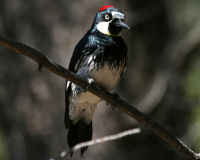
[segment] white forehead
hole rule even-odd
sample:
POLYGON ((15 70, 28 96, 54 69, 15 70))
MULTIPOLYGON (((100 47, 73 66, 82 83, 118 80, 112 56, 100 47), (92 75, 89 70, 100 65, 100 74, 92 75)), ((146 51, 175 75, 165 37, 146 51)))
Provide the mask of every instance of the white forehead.
POLYGON ((121 12, 112 11, 111 13, 113 18, 124 19, 124 14, 120 13, 121 12))

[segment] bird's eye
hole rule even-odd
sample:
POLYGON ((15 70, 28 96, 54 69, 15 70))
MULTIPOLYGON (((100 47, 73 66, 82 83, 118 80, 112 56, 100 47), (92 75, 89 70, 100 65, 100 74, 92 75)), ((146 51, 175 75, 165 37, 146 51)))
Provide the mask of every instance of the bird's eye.
POLYGON ((106 14, 105 13, 104 18, 106 21, 110 21, 112 19, 112 15, 110 14, 106 14))

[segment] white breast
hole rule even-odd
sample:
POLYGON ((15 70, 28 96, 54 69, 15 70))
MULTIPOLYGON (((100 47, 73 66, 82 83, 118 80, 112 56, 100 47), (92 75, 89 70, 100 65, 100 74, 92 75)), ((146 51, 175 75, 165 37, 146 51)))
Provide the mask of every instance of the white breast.
MULTIPOLYGON (((93 78, 95 82, 107 90, 110 91, 116 86, 119 80, 121 72, 122 72, 122 68, 118 68, 110 67, 108 66, 110 65, 106 64, 102 67, 101 68, 97 68, 96 64, 91 60, 95 57, 94 56, 90 56, 86 62, 85 60, 85 64, 82 64, 77 73, 83 77, 89 77, 93 78)), ((82 92, 78 94, 77 93, 76 103, 88 103, 95 104, 99 103, 101 99, 93 94, 89 92, 82 92)), ((72 90, 74 90, 75 91, 77 87, 74 83, 72 86, 72 90)))
POLYGON ((83 65, 85 67, 81 67, 81 69, 76 73, 87 77, 89 77, 88 76, 94 79, 95 82, 100 85, 106 89, 110 91, 111 90, 116 86, 119 80, 122 70, 122 68, 109 67, 109 66, 106 62, 102 68, 97 68, 93 60, 94 56, 90 56, 88 59, 87 64, 83 65))
MULTIPOLYGON (((70 110, 69 108, 70 114, 69 112, 70 118, 72 121, 73 119, 75 124, 79 119, 83 117, 88 124, 91 120, 94 112, 96 108, 96 106, 101 100, 100 98, 90 92, 83 92, 83 91, 80 87, 75 84, 72 83, 72 89, 73 93, 76 93, 71 97, 70 110)), ((93 60, 94 56, 90 56, 86 62, 85 60, 85 64, 82 64, 77 73, 78 74, 84 77, 89 77, 93 78, 95 82, 103 87, 109 91, 111 91, 117 84, 119 80, 122 70, 122 68, 117 68, 111 67, 110 68, 108 64, 106 64, 101 68, 97 68, 97 67, 92 60, 93 60)))
POLYGON ((105 64, 101 69, 100 67, 97 71, 97 67, 93 68, 92 72, 89 73, 89 76, 93 78, 95 81, 97 83, 102 86, 108 90, 112 90, 117 84, 119 80, 121 72, 121 69, 115 68, 111 68, 107 65, 109 64, 105 64))

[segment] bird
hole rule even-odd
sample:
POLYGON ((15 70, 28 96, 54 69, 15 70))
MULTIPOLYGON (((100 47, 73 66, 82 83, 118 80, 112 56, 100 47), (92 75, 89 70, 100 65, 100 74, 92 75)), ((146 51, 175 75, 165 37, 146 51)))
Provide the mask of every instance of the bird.
MULTIPOLYGON (((129 30, 130 28, 125 22, 125 17, 123 12, 111 5, 106 5, 99 9, 95 17, 91 27, 83 37, 78 43, 75 48, 73 53, 68 67, 69 71, 73 72, 86 79, 89 83, 88 88, 92 83, 96 83, 106 90, 111 91, 115 88, 122 74, 127 67, 128 58, 127 57, 128 48, 121 35, 122 30, 125 29, 129 30)), ((77 85, 69 81, 66 81, 65 92, 65 117, 64 119, 65 123, 65 127, 68 131, 67 140, 68 146, 71 148, 77 144, 83 142, 91 140, 93 131, 92 126, 92 122, 93 116, 98 104, 102 99, 88 91, 87 89, 84 89, 77 85)), ((87 147, 81 148, 81 157, 87 149, 87 147)))

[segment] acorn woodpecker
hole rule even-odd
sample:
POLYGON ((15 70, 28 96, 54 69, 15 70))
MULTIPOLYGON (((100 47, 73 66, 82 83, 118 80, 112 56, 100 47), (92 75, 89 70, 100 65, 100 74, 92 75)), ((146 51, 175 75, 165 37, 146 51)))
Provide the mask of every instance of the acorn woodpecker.
MULTIPOLYGON (((88 81, 90 83, 94 82, 106 89, 107 91, 111 91, 115 87, 127 65, 127 46, 121 36, 122 29, 131 29, 128 25, 124 23, 125 18, 123 13, 116 8, 110 5, 108 5, 103 7, 98 11, 96 15, 93 23, 89 31, 85 35, 79 42, 76 46, 71 59, 68 69, 73 72, 81 76, 85 77, 88 81)), ((92 122, 93 114, 96 109, 97 105, 101 100, 100 98, 90 92, 85 90, 73 83, 67 80, 66 84, 65 97, 66 101, 65 120, 65 125, 68 130, 68 134, 67 138, 68 144, 70 148, 77 144, 81 142, 88 141, 92 139, 92 122)), ((81 149, 81 156, 87 148, 87 147, 81 149)))

